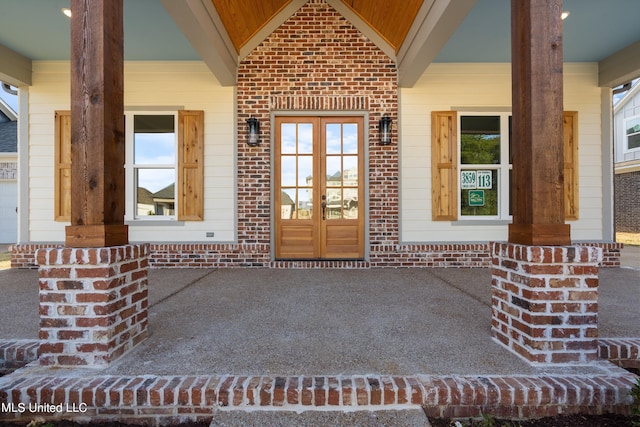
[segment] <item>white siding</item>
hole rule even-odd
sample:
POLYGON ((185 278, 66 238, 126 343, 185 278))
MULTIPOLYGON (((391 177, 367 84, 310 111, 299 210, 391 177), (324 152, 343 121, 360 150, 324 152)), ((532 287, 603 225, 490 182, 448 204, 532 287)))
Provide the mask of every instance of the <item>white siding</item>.
POLYGON ((632 90, 633 93, 629 93, 627 98, 625 96, 615 108, 614 117, 614 162, 618 163, 635 161, 640 162, 640 150, 626 151, 627 140, 626 137, 626 132, 624 124, 624 120, 628 118, 640 116, 640 83, 637 83, 632 90))
MULTIPOLYGON (((493 108, 502 111, 511 107, 511 64, 447 64, 435 63, 428 68, 413 88, 402 88, 400 93, 401 225, 401 241, 406 242, 468 242, 506 240, 508 236, 508 226, 504 224, 482 224, 464 225, 460 222, 432 221, 431 196, 431 111, 456 109, 489 111, 493 108)), ((602 172, 601 149, 601 92, 597 84, 598 69, 596 64, 564 64, 564 110, 578 111, 579 131, 579 221, 570 221, 573 240, 601 240, 603 235, 602 226, 602 172)))
MULTIPOLYGON (((149 107, 154 109, 164 107, 205 110, 205 220, 201 222, 186 222, 179 226, 129 225, 129 239, 133 242, 229 242, 235 240, 235 189, 234 88, 220 86, 207 67, 201 62, 126 62, 125 67, 125 108, 149 107), (205 238, 207 230, 216 233, 214 238, 205 238)), ((54 149, 54 110, 70 110, 70 87, 68 62, 42 62, 33 63, 33 85, 29 90, 29 193, 30 201, 29 224, 29 240, 33 242, 54 242, 65 241, 64 228, 67 224, 54 221, 53 177, 54 149)))

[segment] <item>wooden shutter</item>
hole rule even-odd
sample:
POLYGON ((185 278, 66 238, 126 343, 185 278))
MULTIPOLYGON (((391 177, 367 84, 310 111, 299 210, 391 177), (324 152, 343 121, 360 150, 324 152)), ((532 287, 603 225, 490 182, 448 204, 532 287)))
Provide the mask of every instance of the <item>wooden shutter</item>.
POLYGON ((578 112, 574 111, 565 111, 564 115, 564 188, 565 220, 577 220, 579 211, 579 199, 578 195, 579 191, 578 176, 578 112))
POLYGON ((457 113, 453 111, 433 111, 431 123, 432 131, 432 220, 437 221, 448 221, 457 219, 458 200, 457 143, 457 113))
POLYGON ((186 221, 200 221, 204 220, 204 111, 178 111, 178 194, 178 219, 186 221))
POLYGON ((54 221, 71 222, 71 119, 70 111, 55 111, 55 143, 54 186, 54 221))

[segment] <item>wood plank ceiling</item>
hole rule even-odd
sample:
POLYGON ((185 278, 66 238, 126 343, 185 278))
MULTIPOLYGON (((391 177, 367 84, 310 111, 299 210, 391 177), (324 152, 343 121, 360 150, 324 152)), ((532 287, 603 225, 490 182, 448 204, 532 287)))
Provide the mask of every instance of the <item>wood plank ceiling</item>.
MULTIPOLYGON (((340 0, 353 11, 386 41, 397 52, 402 44, 424 0, 340 0)), ((293 0, 211 0, 237 52, 269 21, 293 0)))

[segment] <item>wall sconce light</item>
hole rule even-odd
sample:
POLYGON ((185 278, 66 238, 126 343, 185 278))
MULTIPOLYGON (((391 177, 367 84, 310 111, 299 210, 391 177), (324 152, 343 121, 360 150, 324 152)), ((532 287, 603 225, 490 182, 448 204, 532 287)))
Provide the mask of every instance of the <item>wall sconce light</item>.
POLYGON ((379 125, 380 145, 389 145, 391 142, 391 134, 392 120, 386 113, 379 121, 379 125))
POLYGON ((248 139, 247 144, 253 147, 258 145, 260 141, 260 125, 258 119, 253 116, 246 121, 247 125, 248 139))

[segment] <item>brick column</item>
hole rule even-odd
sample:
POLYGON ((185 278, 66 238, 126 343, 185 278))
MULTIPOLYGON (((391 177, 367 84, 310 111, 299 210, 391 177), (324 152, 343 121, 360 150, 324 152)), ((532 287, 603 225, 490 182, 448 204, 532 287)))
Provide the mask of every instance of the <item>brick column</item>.
POLYGON ((39 268, 40 300, 40 364, 60 366, 106 366, 146 338, 148 321, 147 315, 148 301, 147 288, 148 244, 95 248, 55 248, 38 250, 36 255, 39 268))
POLYGON ((602 258, 602 248, 581 246, 556 247, 550 246, 531 246, 509 243, 492 243, 493 266, 492 271, 492 335, 496 341, 533 364, 586 363, 597 358, 598 317, 598 265, 602 258))

